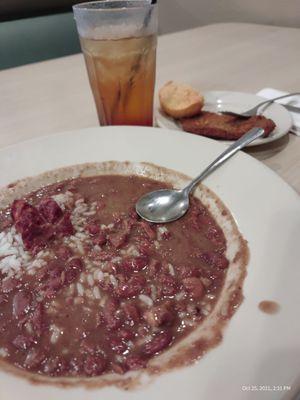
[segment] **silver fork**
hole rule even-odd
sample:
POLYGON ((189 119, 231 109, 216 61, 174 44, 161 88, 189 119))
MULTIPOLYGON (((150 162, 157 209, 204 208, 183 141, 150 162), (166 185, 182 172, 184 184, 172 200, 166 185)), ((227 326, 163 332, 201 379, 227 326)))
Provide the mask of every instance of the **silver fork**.
POLYGON ((273 103, 276 100, 282 99, 288 97, 298 95, 300 95, 300 93, 298 92, 294 92, 296 93, 293 93, 277 97, 277 98, 266 100, 260 103, 254 107, 242 113, 233 112, 229 111, 220 111, 221 115, 222 114, 230 115, 242 118, 249 118, 258 114, 258 111, 260 107, 269 103, 273 103))

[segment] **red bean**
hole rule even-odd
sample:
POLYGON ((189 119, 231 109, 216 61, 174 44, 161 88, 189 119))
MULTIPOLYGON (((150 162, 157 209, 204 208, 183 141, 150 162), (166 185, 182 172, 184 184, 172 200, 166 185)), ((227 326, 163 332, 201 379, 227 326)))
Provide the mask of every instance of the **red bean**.
POLYGON ((93 240, 93 244, 96 245, 102 246, 103 245, 107 242, 107 237, 105 233, 103 232, 99 232, 95 237, 93 240))
POLYGON ((108 261, 112 259, 115 255, 116 254, 112 251, 100 250, 102 251, 94 251, 93 254, 96 260, 103 261, 108 261))
POLYGON ((142 228, 146 234, 149 240, 150 239, 152 241, 156 239, 156 231, 154 226, 149 223, 145 221, 142 221, 139 223, 142 228))
POLYGON ((59 375, 67 371, 67 367, 66 362, 65 360, 59 357, 51 357, 46 359, 43 363, 43 370, 45 373, 50 375, 53 376, 59 375))
POLYGON ((31 368, 29 369, 35 368, 46 358, 46 354, 42 352, 43 351, 38 349, 32 348, 34 349, 29 350, 25 359, 24 364, 27 368, 31 368))
POLYGON ((57 251, 57 256, 63 260, 65 260, 64 261, 68 259, 72 256, 73 252, 71 248, 65 245, 63 245, 59 247, 57 251))
POLYGON ((150 357, 157 353, 158 353, 165 349, 172 341, 172 334, 168 331, 164 331, 164 332, 157 334, 150 342, 146 343, 142 349, 142 353, 150 357))
POLYGON ((20 284, 20 282, 14 278, 12 277, 8 278, 6 278, 6 279, 2 281, 2 290, 4 293, 8 293, 12 291, 13 289, 17 288, 20 284))
POLYGON ((90 355, 88 355, 85 360, 84 363, 83 368, 85 373, 89 376, 94 376, 102 374, 106 368, 107 361, 101 356, 99 355, 94 356, 90 355))
POLYGON ((150 277, 154 277, 161 269, 161 263, 158 261, 152 258, 149 263, 147 270, 148 274, 150 277))
POLYGON ((16 199, 18 200, 14 200, 11 207, 11 215, 14 221, 17 221, 20 217, 24 209, 25 209, 29 206, 30 206, 26 201, 16 199))
POLYGON ((207 264, 220 269, 226 269, 229 265, 229 263, 225 256, 216 252, 212 251, 208 252, 205 252, 201 254, 201 259, 207 264))
POLYGON ((162 304, 162 305, 152 307, 146 311, 143 315, 144 318, 148 324, 152 327, 160 327, 162 326, 171 324, 174 319, 174 315, 166 304, 162 304))
POLYGON ((125 284, 121 285, 119 285, 116 291, 116 294, 120 297, 126 298, 135 296, 139 294, 144 288, 146 283, 146 278, 142 275, 133 275, 125 284))
POLYGON ((130 370, 137 370, 145 368, 147 363, 145 359, 141 356, 137 355, 131 355, 133 356, 128 356, 125 361, 125 363, 126 367, 130 370))
POLYGON ((116 300, 115 300, 110 299, 106 301, 102 315, 106 329, 113 331, 118 329, 122 324, 122 320, 121 319, 117 313, 118 308, 118 304, 116 300))
POLYGON ((119 232, 115 233, 108 235, 108 239, 111 244, 114 248, 118 249, 122 247, 126 244, 128 236, 128 234, 123 232, 119 232))
POLYGON ((136 272, 140 271, 146 267, 149 261, 149 257, 145 255, 143 255, 141 256, 129 258, 126 260, 124 260, 120 267, 121 271, 123 268, 125 271, 132 272, 136 272))
POLYGON ((125 341, 128 341, 134 338, 134 332, 130 329, 120 328, 117 334, 119 338, 125 341))
POLYGON ((166 274, 161 274, 158 279, 159 281, 161 290, 163 295, 168 296, 172 296, 177 293, 178 286, 176 280, 173 276, 166 274))
POLYGON ((106 202, 105 204, 104 200, 98 200, 97 203, 96 207, 98 211, 99 211, 103 210, 106 206, 106 202))
POLYGON ((129 303, 125 303, 123 306, 123 309, 125 314, 126 320, 130 321, 130 325, 138 322, 140 318, 140 312, 137 306, 133 304, 129 303))
POLYGON ((38 303, 35 308, 31 316, 30 320, 32 324, 33 328, 34 331, 36 336, 41 336, 42 333, 45 328, 44 313, 44 308, 42 303, 38 303))
POLYGON ((152 248, 152 243, 148 241, 142 240, 138 245, 138 250, 140 254, 144 255, 151 256, 152 248))
POLYGON ((190 277, 198 277, 201 273, 201 269, 193 266, 181 266, 177 268, 177 272, 180 278, 182 279, 190 277))
POLYGON ((19 319, 25 315, 26 314, 27 314, 30 309, 31 297, 30 293, 26 291, 19 291, 14 295, 13 300, 13 314, 15 318, 19 319))
POLYGON ((117 337, 110 337, 109 340, 109 344, 111 348, 115 353, 120 354, 124 353, 127 350, 127 346, 125 342, 121 339, 117 337))
POLYGON ((89 234, 94 235, 98 235, 96 234, 100 233, 100 228, 98 224, 94 222, 90 222, 86 227, 85 229, 86 229, 89 234))
POLYGON ((24 335, 18 335, 12 342, 14 346, 20 350, 26 350, 32 345, 34 340, 32 337, 28 337, 24 335))
POLYGON ((65 271, 65 280, 67 284, 69 284, 75 280, 83 269, 83 263, 81 259, 79 258, 74 258, 70 260, 70 261, 67 265, 65 271))
POLYGON ((115 362, 112 362, 111 365, 112 370, 116 373, 119 374, 123 374, 129 369, 126 366, 126 365, 115 362))
POLYGON ((0 292, 0 305, 6 303, 8 301, 8 297, 4 294, 1 294, 0 292))
POLYGON ((209 227, 205 235, 211 242, 217 245, 221 245, 225 243, 225 240, 222 232, 218 227, 214 226, 209 226, 209 227))
POLYGON ((45 362, 43 366, 43 371, 47 374, 54 375, 57 370, 58 370, 59 366, 59 361, 58 357, 54 357, 52 358, 48 358, 45 362))
POLYGON ((200 299, 204 296, 205 292, 205 289, 203 284, 200 278, 192 277, 188 278, 186 278, 182 280, 183 285, 186 290, 190 295, 192 297, 196 299, 200 299))

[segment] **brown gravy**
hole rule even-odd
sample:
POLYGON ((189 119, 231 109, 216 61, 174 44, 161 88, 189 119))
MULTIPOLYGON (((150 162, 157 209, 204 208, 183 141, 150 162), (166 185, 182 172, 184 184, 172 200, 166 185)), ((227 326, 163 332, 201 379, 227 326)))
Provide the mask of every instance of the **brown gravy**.
POLYGON ((108 175, 94 177, 76 178, 48 186, 14 202, 10 210, 5 210, 0 217, 1 230, 7 243, 11 242, 10 252, 17 252, 17 257, 6 261, 1 257, 0 302, 1 330, 0 345, 3 358, 15 367, 41 375, 55 377, 91 377, 109 373, 122 374, 130 370, 139 370, 145 368, 151 359, 180 341, 204 320, 214 307, 224 282, 229 262, 225 257, 226 241, 223 233, 210 213, 198 199, 193 198, 188 213, 181 219, 167 225, 153 225, 139 219, 134 210, 135 201, 145 193, 167 185, 144 177, 108 175))

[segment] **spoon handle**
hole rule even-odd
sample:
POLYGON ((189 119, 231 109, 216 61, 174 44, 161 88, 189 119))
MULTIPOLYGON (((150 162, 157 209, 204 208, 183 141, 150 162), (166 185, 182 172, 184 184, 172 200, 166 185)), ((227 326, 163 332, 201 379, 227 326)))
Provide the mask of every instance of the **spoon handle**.
POLYGON ((253 128, 246 133, 239 139, 232 144, 208 166, 205 170, 190 183, 184 190, 188 195, 196 185, 212 172, 224 163, 228 159, 234 155, 237 152, 259 137, 263 136, 265 130, 261 128, 253 128))

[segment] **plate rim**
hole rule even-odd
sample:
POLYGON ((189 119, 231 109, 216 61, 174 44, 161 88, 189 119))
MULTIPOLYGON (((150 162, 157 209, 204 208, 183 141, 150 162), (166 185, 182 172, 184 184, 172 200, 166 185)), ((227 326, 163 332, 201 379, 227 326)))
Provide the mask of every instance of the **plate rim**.
MULTIPOLYGON (((107 130, 112 130, 127 129, 140 130, 138 129, 147 130, 154 130, 158 133, 162 130, 169 131, 172 135, 176 134, 185 137, 185 132, 181 130, 174 130, 167 128, 161 128, 157 127, 121 125, 114 126, 92 126, 84 128, 65 130, 58 132, 41 136, 29 138, 21 141, 4 146, 0 148, 0 158, 2 153, 8 150, 12 150, 16 147, 26 145, 30 145, 31 143, 40 142, 56 137, 81 133, 83 134, 84 131, 107 130)), ((236 153, 235 157, 239 157, 246 158, 248 161, 257 165, 260 165, 264 170, 269 172, 285 185, 298 197, 300 196, 296 190, 278 174, 270 167, 254 157, 252 155, 242 151, 236 153)), ((194 135, 192 136, 199 139, 196 140, 200 140, 206 141, 212 143, 217 146, 223 147, 223 151, 227 149, 226 142, 212 139, 211 138, 199 135, 194 135)))

